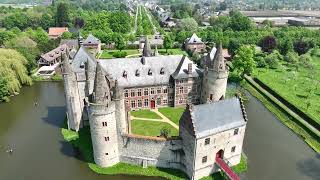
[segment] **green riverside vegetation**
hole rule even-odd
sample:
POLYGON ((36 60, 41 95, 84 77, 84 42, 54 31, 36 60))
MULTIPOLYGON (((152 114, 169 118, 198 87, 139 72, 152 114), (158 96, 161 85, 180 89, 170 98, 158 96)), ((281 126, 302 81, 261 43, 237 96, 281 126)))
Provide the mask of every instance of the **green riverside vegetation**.
POLYGON ((249 91, 250 93, 251 94, 261 101, 267 109, 271 112, 284 124, 297 134, 302 138, 303 138, 306 143, 313 149, 317 152, 320 152, 320 141, 319 137, 315 137, 313 134, 312 135, 308 129, 306 129, 296 122, 295 119, 290 116, 280 108, 269 100, 252 86, 248 83, 244 83, 244 85, 245 89, 249 91))

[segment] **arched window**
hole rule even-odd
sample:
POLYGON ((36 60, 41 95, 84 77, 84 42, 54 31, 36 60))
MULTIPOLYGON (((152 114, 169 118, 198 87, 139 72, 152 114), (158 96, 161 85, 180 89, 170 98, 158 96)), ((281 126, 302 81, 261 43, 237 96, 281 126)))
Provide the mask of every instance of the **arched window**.
POLYGON ((148 74, 150 76, 152 76, 152 72, 151 69, 149 69, 148 74))

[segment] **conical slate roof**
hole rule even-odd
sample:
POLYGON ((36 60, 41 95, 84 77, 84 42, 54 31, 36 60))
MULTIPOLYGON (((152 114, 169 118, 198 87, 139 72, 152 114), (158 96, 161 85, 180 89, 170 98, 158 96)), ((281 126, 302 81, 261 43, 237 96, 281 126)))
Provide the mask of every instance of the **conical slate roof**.
POLYGON ((148 41, 148 37, 146 37, 145 40, 145 42, 142 55, 145 57, 151 57, 152 54, 151 47, 148 41))
POLYGON ((110 102, 110 89, 106 78, 102 68, 99 61, 98 60, 96 68, 96 72, 94 84, 94 95, 93 102, 99 104, 106 104, 109 100, 110 102))
POLYGON ((219 44, 215 54, 213 61, 211 63, 211 68, 212 68, 217 71, 225 71, 226 69, 225 60, 223 56, 223 52, 222 45, 220 42, 219 44))

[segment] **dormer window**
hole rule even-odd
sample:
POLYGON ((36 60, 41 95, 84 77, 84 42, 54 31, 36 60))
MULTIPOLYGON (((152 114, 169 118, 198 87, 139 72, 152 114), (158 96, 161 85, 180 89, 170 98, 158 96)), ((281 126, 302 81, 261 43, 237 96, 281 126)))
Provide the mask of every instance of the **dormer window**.
POLYGON ((82 69, 85 67, 84 62, 81 62, 80 67, 82 69))
POLYGON ((125 70, 123 73, 123 77, 126 78, 127 78, 127 72, 125 70))
POLYGON ((164 68, 161 68, 160 73, 162 76, 164 73, 164 68))
POLYGON ((140 75, 140 74, 139 70, 136 70, 135 74, 138 78, 140 75))
POLYGON ((149 69, 148 74, 150 76, 152 76, 152 72, 151 69, 149 69))

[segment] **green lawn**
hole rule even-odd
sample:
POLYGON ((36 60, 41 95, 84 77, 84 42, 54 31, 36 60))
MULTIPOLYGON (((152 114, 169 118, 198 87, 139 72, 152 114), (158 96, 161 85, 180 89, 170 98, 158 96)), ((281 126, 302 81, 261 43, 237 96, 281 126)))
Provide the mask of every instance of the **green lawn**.
POLYGON ((68 141, 68 142, 79 138, 79 133, 71 130, 68 130, 67 123, 67 119, 65 119, 63 126, 61 129, 61 132, 65 140, 68 141))
MULTIPOLYGON (((113 52, 114 53, 118 51, 120 50, 104 50, 99 58, 100 59, 107 59, 116 58, 113 56, 113 52)), ((139 53, 138 49, 129 49, 125 50, 121 50, 127 52, 127 55, 139 54, 139 53)))
POLYGON ((169 124, 168 123, 151 121, 137 120, 132 120, 131 123, 131 127, 132 133, 138 135, 151 136, 156 137, 160 135, 161 131, 161 130, 166 129, 169 131, 169 137, 174 136, 178 136, 179 133, 178 130, 173 127, 169 124))
POLYGON ((162 118, 155 113, 149 110, 144 110, 144 109, 142 110, 132 111, 130 112, 132 116, 140 118, 156 119, 160 119, 162 118))
POLYGON ((164 55, 186 55, 188 54, 184 51, 180 49, 168 49, 168 52, 166 52, 166 49, 158 49, 159 54, 164 55))
POLYGON ((181 117, 183 113, 185 108, 183 107, 184 108, 180 107, 179 108, 167 107, 163 107, 165 108, 160 108, 157 110, 161 113, 176 124, 179 125, 179 122, 181 117))
POLYGON ((280 68, 276 69, 258 68, 253 75, 263 82, 279 94, 311 117, 318 123, 320 124, 320 62, 320 58, 314 58, 311 62, 314 68, 312 69, 301 66, 298 71, 283 64, 280 68))

